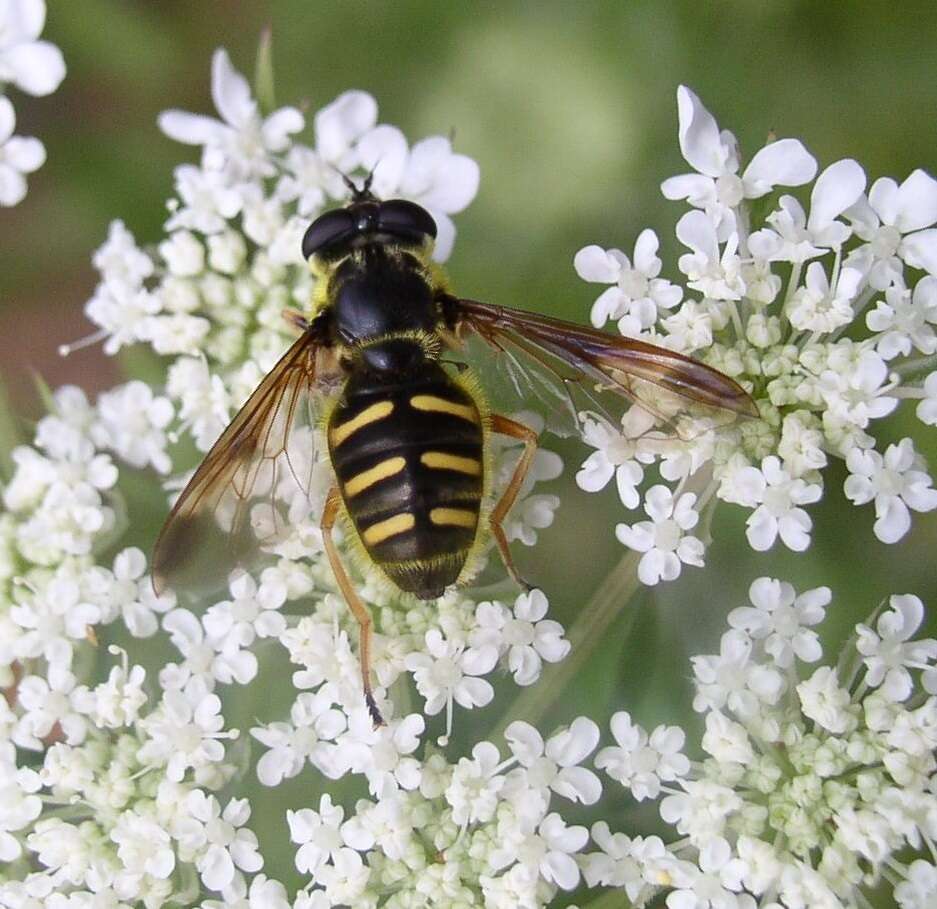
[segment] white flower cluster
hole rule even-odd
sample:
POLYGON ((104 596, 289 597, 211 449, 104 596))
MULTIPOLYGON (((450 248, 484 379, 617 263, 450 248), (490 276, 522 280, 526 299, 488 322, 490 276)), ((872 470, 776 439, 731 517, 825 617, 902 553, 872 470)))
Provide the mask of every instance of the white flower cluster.
POLYGON ((822 650, 816 630, 832 598, 828 587, 797 594, 789 583, 764 577, 750 585, 751 606, 732 610, 719 654, 693 657, 697 694, 693 707, 705 714, 704 761, 692 762, 683 754, 684 734, 679 728, 660 726, 649 734, 621 712, 611 722, 616 746, 599 750, 595 764, 628 789, 636 800, 659 799, 660 816, 680 837, 668 846, 659 837, 629 837, 601 822, 592 827, 592 838, 601 849, 582 860, 588 883, 623 888, 636 906, 664 888, 669 909, 748 909, 772 907, 830 909, 867 904, 870 893, 886 886, 902 909, 932 907, 937 879, 937 640, 913 638, 925 617, 922 602, 913 595, 893 596, 873 625, 861 624, 836 666, 820 665, 822 650))
MULTIPOLYGON (((622 711, 611 720, 615 745, 599 748, 600 729, 585 716, 545 737, 526 721, 508 724, 503 745, 481 740, 463 757, 449 751, 455 708, 476 709, 492 702, 497 669, 528 687, 571 648, 539 589, 506 601, 451 592, 433 604, 407 600, 370 577, 353 578, 374 619, 372 672, 385 725, 375 729, 362 693, 355 624, 324 556, 319 522, 330 468, 310 463, 312 501, 284 491, 289 519, 257 506, 250 525, 270 541, 263 571, 233 574, 219 597, 154 595, 144 552, 118 543, 127 523, 117 472, 148 469, 176 488, 183 479, 173 443, 187 435, 204 452, 289 341, 281 309, 305 307, 313 288, 298 242, 309 219, 347 196, 341 174, 373 172, 376 193, 413 198, 429 209, 441 228, 437 255, 447 257, 455 234, 450 218, 476 194, 477 166, 437 136, 410 147, 396 128, 377 124, 376 103, 363 92, 348 92, 314 115, 314 145, 297 142, 306 119, 295 107, 263 112, 222 50, 213 59, 212 92, 222 120, 171 110, 159 119, 165 133, 202 148, 200 164, 178 167, 165 239, 143 251, 118 221, 94 259, 102 279, 87 309, 109 353, 138 342, 169 358, 164 389, 133 380, 90 401, 74 387, 57 391, 31 445, 15 449, 0 527, 0 906, 10 909, 196 905, 204 909, 327 909, 334 906, 542 908, 580 887, 621 888, 636 906, 660 894, 670 909, 796 909, 861 904, 872 888, 888 888, 902 909, 929 906, 937 880, 937 640, 913 640, 924 611, 916 596, 897 596, 856 636, 838 664, 803 672, 824 656, 817 630, 832 596, 824 587, 798 595, 790 585, 763 577, 750 588, 751 606, 732 611, 719 654, 694 657, 697 710, 705 714, 704 761, 688 759, 683 729, 662 725, 648 732, 622 711), (263 746, 255 767, 260 784, 273 787, 311 767, 364 799, 294 806, 283 819, 304 885, 296 895, 266 875, 247 800, 230 795, 252 738, 263 746), (223 686, 263 684, 262 646, 291 661, 293 690, 288 718, 261 717, 250 730, 233 728, 223 712, 223 686), (580 827, 563 815, 599 803, 603 783, 586 760, 640 801, 655 799, 676 840, 616 834, 604 820, 580 827), (97 685, 95 662, 119 620, 124 642, 165 634, 178 656, 149 676, 123 649, 97 685)), ((937 353, 934 277, 904 289, 909 268, 936 272, 937 183, 918 172, 901 186, 879 180, 864 197, 865 179, 855 162, 838 162, 817 178, 809 217, 786 195, 763 229, 752 232, 745 200, 814 179, 817 166, 799 143, 784 139, 759 152, 741 175, 734 144, 689 91, 681 90, 681 146, 699 173, 667 182, 664 192, 692 203, 677 232, 693 252, 680 260, 697 302, 661 278, 654 234, 642 233, 633 259, 589 247, 576 260, 584 276, 617 284, 598 301, 593 317, 701 356, 750 387, 765 419, 669 444, 648 437, 646 416, 633 408, 618 428, 590 414, 585 438, 597 449, 580 471, 581 486, 601 489, 615 474, 623 504, 636 509, 646 469, 656 462, 662 480, 643 496, 648 520, 618 527, 621 542, 644 553, 639 572, 646 584, 678 576, 682 564, 703 564, 700 512, 717 498, 748 506, 752 545, 808 546, 811 521, 800 506, 818 499, 828 453, 847 460, 849 498, 876 502, 878 537, 895 540, 907 530, 907 510, 937 508, 934 489, 908 438, 879 454, 865 429, 904 397, 918 397, 921 421, 937 423, 932 374, 916 386, 937 353), (842 333, 872 302, 864 341, 842 333), (781 291, 774 262, 791 266, 784 302, 771 312, 781 291), (831 253, 831 273, 814 260, 831 253)), ((507 537, 532 546, 559 502, 532 489, 563 469, 557 455, 541 450, 506 528, 507 537)), ((519 454, 516 442, 495 450, 494 488, 506 483, 519 454)), ((296 429, 295 470, 313 449, 313 428, 296 429)), ((36 8, 10 0, 1 10, 36 8)))
MULTIPOLYGON (((401 902, 438 884, 455 896, 491 893, 490 905, 545 904, 558 887, 574 888, 580 876, 572 855, 585 841, 585 828, 568 827, 551 807, 551 792, 589 804, 599 797, 598 779, 577 765, 595 748, 599 730, 584 718, 544 743, 531 727, 517 723, 508 732, 512 756, 502 763, 493 744, 478 745, 473 759, 450 765, 432 746, 420 747, 427 723, 419 712, 395 720, 390 700, 382 705, 390 724, 376 731, 363 702, 358 664, 348 637, 355 624, 336 594, 318 595, 313 613, 290 625, 280 607, 335 584, 323 562, 281 560, 256 582, 246 574, 232 579, 229 598, 212 605, 202 617, 153 595, 144 555, 134 547, 119 552, 110 570, 95 563, 95 554, 113 535, 121 504, 111 451, 132 466, 160 466, 171 406, 137 382, 102 395, 96 408, 75 388, 62 389, 54 398, 55 412, 38 423, 35 446, 15 449, 16 472, 4 492, 2 682, 7 691, 0 703, 0 854, 8 869, 0 886, 0 906, 19 907, 56 899, 156 906, 216 891, 227 906, 242 898, 268 905, 289 905, 283 885, 262 875, 257 840, 246 826, 251 808, 242 798, 221 802, 215 793, 237 772, 224 747, 239 731, 225 728, 217 684, 248 683, 259 671, 252 646, 257 639, 279 639, 299 666, 291 720, 255 728, 252 735, 269 747, 258 764, 260 780, 272 786, 310 762, 330 777, 362 773, 376 802, 360 801, 332 852, 323 851, 320 815, 305 808, 289 815, 299 868, 311 881, 295 905, 366 905, 391 887, 401 902), (181 657, 161 670, 155 698, 140 666, 130 666, 126 653, 104 682, 92 687, 81 682, 103 629, 121 617, 133 636, 151 637, 161 623, 181 657), (426 872, 439 867, 439 884, 426 872)), ((375 673, 382 687, 411 672, 430 716, 455 702, 468 708, 488 703, 494 691, 484 676, 502 663, 521 685, 536 681, 543 661, 559 661, 569 649, 559 625, 545 618, 547 599, 537 590, 508 605, 450 597, 437 606, 377 607, 375 673)))
POLYGON ((173 410, 167 399, 154 398, 148 387, 134 381, 102 396, 95 408, 78 388, 63 388, 53 397, 53 413, 39 421, 34 445, 14 449, 15 472, 4 490, 0 537, 0 681, 5 695, 0 700, 0 859, 6 864, 0 888, 0 906, 54 905, 54 899, 75 901, 67 905, 162 905, 169 897, 201 889, 231 893, 262 865, 255 837, 245 826, 251 811, 245 800, 229 799, 223 807, 210 790, 218 790, 233 776, 235 765, 227 761, 224 740, 237 738, 237 731, 225 731, 220 701, 202 675, 184 679, 167 671, 158 697, 145 690, 145 670, 130 665, 126 652, 104 682, 89 686, 99 635, 120 618, 133 637, 156 634, 160 614, 168 625, 174 598, 154 596, 143 553, 134 547, 119 551, 110 568, 97 564, 96 553, 113 543, 123 509, 112 454, 137 467, 165 458, 163 428, 173 410))
MULTIPOLYGON (((504 760, 497 747, 486 740, 473 747, 472 755, 452 764, 440 753, 428 749, 421 762, 411 759, 409 773, 398 774, 400 785, 373 800, 360 799, 350 817, 325 794, 318 808, 287 812, 292 840, 299 845, 295 864, 311 881, 295 900, 297 909, 338 906, 373 907, 445 906, 505 909, 548 906, 558 889, 573 890, 581 880, 576 856, 588 840, 587 828, 567 824, 554 805, 554 795, 583 804, 595 804, 602 791, 596 774, 580 765, 595 748, 600 733, 594 722, 582 717, 546 740, 528 723, 514 722, 505 733, 510 755, 504 760)), ((390 752, 386 743, 377 750, 383 756, 390 752)), ((406 735, 416 745, 416 729, 406 735)))
POLYGON ((306 310, 314 281, 300 251, 305 227, 324 209, 346 201, 349 193, 341 175, 363 175, 373 169, 373 190, 383 196, 401 195, 418 202, 431 212, 440 230, 435 255, 443 261, 450 253, 456 232, 449 216, 468 206, 478 189, 478 168, 473 160, 453 152, 447 139, 432 136, 410 148, 398 128, 377 123, 377 102, 365 92, 347 91, 314 115, 314 147, 297 140, 307 121, 297 108, 285 107, 263 115, 243 76, 234 70, 225 50, 216 51, 212 65, 212 94, 221 119, 167 110, 158 120, 167 136, 202 148, 201 165, 185 164, 177 167, 166 236, 156 249, 142 251, 121 222, 116 221, 94 261, 102 279, 86 309, 109 353, 139 341, 169 357, 167 392, 178 408, 183 430, 191 433, 200 450, 206 451, 233 414, 287 346, 291 330, 282 315, 284 309, 306 310))
POLYGON ((884 176, 871 184, 857 161, 837 160, 817 176, 818 164, 797 139, 772 140, 743 167, 734 135, 720 127, 693 92, 682 86, 678 92, 680 149, 695 172, 667 179, 661 187, 666 198, 686 200, 691 208, 677 223, 676 236, 689 251, 678 259, 685 287, 662 278, 657 235, 650 229, 639 234, 632 257, 619 250, 590 246, 577 253, 575 267, 582 279, 608 285, 591 309, 595 327, 616 320, 620 331, 698 358, 739 381, 754 398, 762 419, 741 422, 731 430, 691 432, 689 440, 662 441, 649 434, 647 415, 633 407, 618 426, 595 414, 583 414, 584 440, 594 448, 576 478, 583 490, 600 490, 615 476, 620 499, 628 510, 643 504, 639 487, 653 467, 661 479, 642 496, 647 520, 617 525, 617 537, 628 547, 641 553, 640 576, 645 585, 678 577, 683 564, 702 566, 705 541, 695 534, 702 512, 721 500, 748 508, 747 539, 753 549, 764 552, 780 542, 796 552, 808 548, 813 521, 804 506, 819 501, 824 489, 823 472, 831 457, 843 459, 850 473, 843 491, 855 505, 875 503, 875 536, 893 544, 910 530, 911 512, 937 509, 937 490, 910 437, 877 451, 871 424, 895 411, 902 401, 916 402, 917 419, 937 426, 937 180, 917 169, 902 184, 884 176), (782 194, 761 221, 752 220, 776 188, 811 185, 808 209, 794 195, 782 194))
MULTIPOLYGON (((536 590, 505 603, 451 595, 435 605, 406 603, 370 578, 355 583, 375 615, 375 690, 389 724, 375 731, 364 705, 356 647, 358 630, 324 558, 315 494, 270 547, 277 562, 259 574, 233 574, 226 593, 207 603, 193 591, 155 596, 143 552, 134 547, 114 551, 127 523, 117 472, 150 468, 176 487, 181 480, 173 446, 185 433, 204 451, 288 341, 280 309, 307 303, 313 280, 298 254, 302 228, 322 208, 343 198, 341 174, 373 167, 377 192, 408 195, 430 208, 440 226, 439 252, 446 255, 455 234, 447 214, 465 206, 476 193, 477 167, 438 138, 408 148, 399 131, 376 123, 375 101, 361 92, 348 92, 315 116, 316 149, 292 141, 304 118, 290 107, 262 117, 243 80, 220 50, 213 63, 213 93, 224 122, 171 111, 160 119, 167 133, 203 145, 202 167, 180 166, 165 240, 153 252, 142 251, 118 221, 94 260, 103 278, 87 308, 110 352, 141 340, 171 358, 164 390, 134 380, 105 393, 93 404, 75 387, 57 391, 31 445, 15 448, 0 524, 0 759, 0 859, 9 863, 0 882, 0 907, 182 904, 289 906, 284 886, 264 876, 246 800, 217 795, 242 767, 247 738, 222 715, 221 686, 252 683, 260 673, 256 649, 262 641, 282 644, 297 667, 290 720, 260 724, 250 733, 267 748, 256 766, 260 781, 273 786, 310 763, 330 778, 359 773, 376 802, 360 803, 340 852, 315 861, 301 831, 307 808, 289 817, 301 869, 317 887, 299 895, 296 906, 341 904, 360 878, 361 849, 375 877, 361 887, 386 889, 405 836, 394 832, 395 852, 377 819, 411 809, 441 818, 434 848, 411 823, 407 859, 421 843, 425 855, 397 890, 430 886, 417 872, 436 863, 437 848, 461 857, 445 874, 455 890, 550 894, 579 880, 572 858, 582 828, 567 828, 550 806, 550 789, 572 799, 598 798, 597 778, 575 766, 595 745, 598 730, 581 725, 538 746, 534 730, 516 726, 511 758, 489 764, 487 743, 475 763, 448 765, 435 746, 422 743, 428 721, 417 711, 395 719, 394 698, 418 691, 428 718, 445 710, 447 738, 455 704, 470 709, 492 701, 490 674, 500 667, 524 687, 538 680, 543 663, 560 660, 570 649, 560 625, 546 618, 547 598, 536 590), (133 639, 165 633, 179 656, 150 678, 125 652, 104 683, 91 683, 109 624, 120 620, 133 639), (471 837, 489 842, 496 812, 517 843, 487 864, 470 858, 471 837), (472 779, 492 795, 484 834, 472 779), (526 788, 541 793, 512 818, 513 798, 526 788)), ((504 531, 531 546, 559 503, 556 497, 531 492, 537 481, 556 478, 563 466, 556 454, 541 450, 504 531)), ((520 454, 517 442, 503 441, 494 453, 494 486, 505 485, 520 454)), ((313 442, 309 429, 297 431, 297 450, 313 442)), ((270 515, 253 513, 259 532, 270 515)))
MULTIPOLYGON (((125 448, 120 454, 136 467, 149 463, 164 474, 172 468, 165 441, 190 435, 199 451, 207 451, 242 403, 289 345, 291 328, 283 317, 284 310, 304 311, 311 297, 314 280, 301 254, 301 238, 310 221, 324 209, 347 200, 348 190, 341 175, 373 173, 373 190, 381 196, 405 196, 430 210, 439 229, 434 255, 442 261, 451 251, 456 231, 449 216, 469 205, 478 188, 478 168, 473 160, 453 152, 448 139, 433 136, 410 147, 397 127, 377 123, 377 104, 371 96, 361 91, 346 92, 313 116, 315 147, 303 145, 296 137, 304 128, 305 118, 296 108, 284 107, 263 117, 244 77, 234 70, 224 49, 216 51, 212 65, 212 95, 223 120, 177 111, 165 111, 158 122, 172 138, 202 147, 201 165, 182 164, 175 172, 176 195, 168 204, 167 236, 155 249, 143 251, 120 221, 112 222, 108 238, 93 258, 101 279, 85 311, 100 330, 72 348, 103 339, 108 354, 139 341, 169 358, 164 397, 144 401, 145 389, 134 385, 137 400, 114 401, 125 427, 125 448), (156 431, 143 432, 142 420, 156 431)), ((553 495, 531 493, 534 482, 558 477, 563 465, 555 454, 540 450, 505 528, 508 539, 534 545, 538 530, 551 525, 559 500, 553 495)), ((330 479, 328 464, 320 458, 309 497, 303 494, 290 511, 289 538, 277 551, 290 557, 322 551, 317 525, 330 479)), ((504 487, 520 451, 515 443, 499 443, 494 486, 504 487)), ((290 462, 315 449, 313 436, 295 432, 290 462)), ((282 496, 297 498, 295 487, 282 496)))
MULTIPOLYGON (((271 786, 299 773, 307 761, 333 779, 350 772, 364 774, 375 797, 398 788, 413 789, 419 784, 419 770, 410 756, 425 729, 424 716, 414 713, 400 719, 393 718, 393 699, 385 699, 386 690, 408 672, 424 702, 424 712, 428 718, 447 710, 445 742, 452 727, 453 703, 468 709, 489 704, 495 692, 486 677, 499 664, 510 671, 519 685, 531 685, 540 675, 542 663, 561 660, 570 649, 559 624, 546 618, 547 600, 539 589, 517 597, 512 609, 495 600, 476 603, 454 593, 434 603, 391 604, 373 609, 376 629, 373 668, 379 686, 375 694, 388 725, 375 730, 362 694, 358 661, 352 645, 355 626, 339 597, 331 593, 319 599, 312 614, 304 617, 293 627, 281 629, 280 640, 289 651, 291 662, 302 667, 292 675, 298 694, 292 707, 290 722, 276 722, 253 729, 251 733, 269 749, 257 763, 260 781, 271 786)), ((304 569, 297 564, 269 569, 261 586, 281 585, 281 604, 291 586, 293 594, 308 592, 314 576, 327 574, 323 566, 305 574, 308 584, 300 583, 304 569)))
MULTIPOLYGON (((252 734, 268 748, 257 765, 260 779, 271 786, 299 772, 307 761, 333 779, 350 772, 363 775, 376 802, 358 805, 356 848, 366 848, 376 877, 360 886, 386 888, 386 839, 383 834, 364 847, 376 805, 389 812, 395 800, 424 801, 423 812, 439 817, 444 802, 460 821, 447 820, 438 833, 438 848, 467 849, 466 828, 490 839, 469 809, 471 786, 461 775, 484 777, 502 826, 518 838, 515 853, 499 852, 497 861, 464 867, 470 884, 448 871, 453 888, 486 887, 550 894, 557 884, 572 888, 579 876, 567 854, 580 840, 579 828, 567 828, 549 806, 549 787, 570 798, 597 799, 592 773, 578 774, 573 765, 594 748, 597 733, 579 726, 537 749, 535 732, 517 726, 513 763, 538 766, 537 785, 546 786, 541 805, 512 818, 505 780, 529 787, 524 769, 487 775, 497 765, 447 766, 440 753, 427 763, 417 753, 427 723, 419 712, 395 720, 392 699, 381 704, 390 724, 375 731, 363 701, 358 663, 353 647, 356 627, 322 558, 310 563, 307 550, 264 571, 257 582, 245 574, 231 580, 229 597, 210 606, 201 617, 153 594, 143 553, 133 547, 119 552, 110 569, 96 563, 95 554, 116 537, 122 505, 112 453, 130 466, 166 469, 166 433, 174 408, 137 381, 102 395, 96 407, 76 388, 64 388, 54 395, 54 413, 38 423, 35 446, 21 446, 12 453, 16 468, 4 496, 0 678, 8 693, 2 704, 3 807, 0 811, 0 852, 12 871, 0 889, 0 905, 15 906, 56 894, 150 904, 215 890, 228 904, 243 892, 284 901, 283 886, 262 876, 245 877, 262 867, 255 837, 244 827, 251 810, 243 799, 221 804, 213 794, 236 773, 224 746, 239 733, 225 727, 217 685, 249 683, 259 672, 253 645, 260 639, 279 639, 300 668, 293 677, 298 690, 289 720, 257 727, 252 734), (120 618, 134 637, 150 637, 162 626, 180 655, 159 672, 157 696, 145 688, 145 672, 124 658, 105 682, 93 687, 81 683, 103 628, 120 618), (281 607, 300 598, 314 601, 311 615, 289 621, 281 607), (35 770, 28 754, 41 754, 41 767, 35 770)), ((429 717, 453 705, 476 707, 490 702, 494 689, 484 676, 502 664, 522 686, 537 681, 543 662, 560 660, 569 650, 560 625, 546 618, 547 600, 539 590, 520 596, 510 607, 494 600, 475 603, 454 594, 437 605, 417 604, 404 612, 381 591, 361 590, 375 604, 377 697, 400 676, 410 672, 429 717)), ((353 885, 340 876, 353 851, 350 845, 327 867, 300 866, 340 905, 353 885)), ((420 871, 430 860, 426 851, 421 864, 412 865, 410 887, 428 886, 420 871)))
POLYGON ((34 96, 47 95, 55 91, 65 76, 65 64, 59 48, 47 41, 38 40, 45 24, 46 8, 45 0, 4 0, 0 5, 0 206, 14 206, 24 198, 27 192, 26 175, 37 170, 45 161, 46 153, 42 142, 35 138, 14 135, 16 117, 13 105, 4 93, 8 84, 34 96))

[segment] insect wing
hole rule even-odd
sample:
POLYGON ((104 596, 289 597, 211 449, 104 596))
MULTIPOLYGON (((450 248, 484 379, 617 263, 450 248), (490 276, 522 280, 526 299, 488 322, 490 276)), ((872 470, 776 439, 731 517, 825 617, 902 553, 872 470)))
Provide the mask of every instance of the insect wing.
POLYGON ((602 392, 610 392, 633 402, 653 416, 666 434, 685 437, 684 428, 689 422, 704 419, 715 425, 729 423, 737 416, 758 417, 754 401, 738 383, 709 366, 678 353, 635 339, 614 335, 546 316, 469 300, 458 301, 459 333, 475 335, 495 350, 519 394, 524 381, 540 401, 554 400, 561 409, 575 413, 584 399, 587 408, 607 415, 602 392))
POLYGON ((224 584, 230 571, 260 551, 261 546, 286 523, 281 507, 291 493, 309 498, 312 494, 315 459, 314 434, 316 423, 316 342, 308 332, 298 339, 267 375, 209 451, 176 502, 157 539, 153 559, 154 586, 158 593, 167 587, 215 590, 224 584))

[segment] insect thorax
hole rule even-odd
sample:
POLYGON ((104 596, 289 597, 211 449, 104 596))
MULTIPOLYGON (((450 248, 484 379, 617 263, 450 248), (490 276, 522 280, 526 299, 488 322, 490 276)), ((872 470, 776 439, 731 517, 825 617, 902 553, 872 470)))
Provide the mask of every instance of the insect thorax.
POLYGON ((390 245, 372 244, 356 250, 337 265, 329 280, 329 294, 336 340, 346 346, 364 345, 387 336, 398 336, 404 333, 435 333, 438 321, 438 309, 423 261, 411 252, 390 245))

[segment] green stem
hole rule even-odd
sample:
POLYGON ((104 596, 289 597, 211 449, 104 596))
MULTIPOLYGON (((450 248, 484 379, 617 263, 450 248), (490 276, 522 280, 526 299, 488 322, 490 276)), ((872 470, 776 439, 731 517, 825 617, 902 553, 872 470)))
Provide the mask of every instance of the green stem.
POLYGON ((19 423, 11 406, 5 389, 0 386, 0 441, 0 479, 5 483, 11 479, 14 471, 12 456, 12 450, 24 441, 21 436, 19 423))
POLYGON ((56 818, 71 823, 80 823, 84 821, 94 819, 95 815, 93 809, 88 805, 83 803, 76 805, 64 805, 57 807, 49 808, 47 802, 41 814, 42 821, 52 818, 56 818))
MULTIPOLYGON (((565 691, 596 650, 606 639, 608 629, 629 602, 639 586, 637 568, 642 554, 629 550, 605 579, 568 631, 566 636, 572 646, 569 655, 559 663, 546 665, 538 683, 522 691, 514 700, 488 738, 498 742, 511 722, 522 720, 535 725, 557 700, 558 693, 565 691)), ((622 633, 627 633, 636 616, 636 610, 629 611, 629 623, 622 633)))
POLYGON ((937 355, 922 356, 908 360, 893 367, 893 370, 898 372, 903 377, 923 371, 932 369, 937 363, 937 355))
POLYGON ((633 905, 624 894, 624 888, 610 890, 604 893, 596 899, 584 905, 584 909, 630 909, 633 905))
POLYGON ((261 111, 263 115, 268 115, 276 109, 275 100, 272 40, 272 28, 268 25, 261 32, 255 65, 254 82, 254 93, 261 111))
POLYGON ((884 769, 884 764, 880 762, 879 763, 867 765, 863 764, 855 765, 830 778, 831 781, 840 782, 846 782, 856 778, 859 774, 880 769, 884 769))

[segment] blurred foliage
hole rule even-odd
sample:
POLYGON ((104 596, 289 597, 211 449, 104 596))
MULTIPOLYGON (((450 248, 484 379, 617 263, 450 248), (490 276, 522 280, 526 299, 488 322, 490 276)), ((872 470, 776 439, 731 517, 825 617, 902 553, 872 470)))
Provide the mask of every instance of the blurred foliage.
MULTIPOLYGON (((841 157, 855 156, 871 176, 905 177, 916 166, 937 173, 937 80, 934 75, 937 17, 932 3, 694 2, 687 0, 565 3, 309 2, 305 0, 50 0, 46 36, 64 50, 69 76, 49 99, 15 98, 21 134, 41 136, 49 153, 22 206, 0 212, 0 303, 4 318, 0 365, 16 411, 34 416, 41 411, 32 377, 35 369, 53 386, 70 381, 98 391, 144 363, 110 361, 96 348, 59 361, 56 346, 87 333, 81 310, 95 283, 90 258, 112 218, 121 217, 143 244, 159 238, 174 165, 195 154, 158 133, 155 116, 166 107, 209 112, 209 54, 225 45, 241 71, 252 72, 259 33, 268 25, 273 29, 277 100, 316 109, 349 87, 365 88, 378 98, 382 120, 401 126, 411 141, 431 133, 453 134, 457 149, 477 159, 483 172, 480 196, 458 223, 459 237, 450 269, 456 286, 479 298, 584 320, 598 291, 578 281, 570 263, 576 250, 590 242, 629 250, 645 225, 659 232, 664 262, 675 262, 674 224, 683 210, 659 195, 660 180, 687 170, 676 141, 675 86, 687 82, 751 155, 770 134, 800 137, 824 166, 841 157)), ((913 532, 896 547, 874 540, 872 506, 856 509, 842 498, 842 464, 827 478, 828 499, 814 509, 814 543, 808 553, 753 553, 745 543, 742 510, 720 508, 706 570, 687 569, 678 582, 638 594, 619 621, 629 635, 614 634, 572 689, 559 692, 545 728, 585 712, 601 723, 616 709, 628 709, 640 722, 700 725, 691 712, 688 653, 715 652, 728 610, 746 602, 749 582, 763 574, 784 577, 801 590, 826 583, 835 590, 824 641, 833 650, 889 592, 915 592, 937 611, 937 514, 915 516, 913 532)), ((557 488, 565 500, 556 522, 534 550, 516 553, 522 570, 548 590, 556 617, 567 624, 622 551, 611 530, 622 512, 611 487, 599 496, 578 492, 571 479, 584 454, 581 446, 563 445, 569 471, 557 488)), ((309 771, 271 792, 265 791, 253 824, 265 845, 268 873, 295 884, 283 815, 284 808, 315 804, 323 782, 309 771)), ((241 728, 282 714, 283 651, 269 648, 258 683, 228 692, 227 716, 241 728)), ((153 482, 135 477, 127 487, 131 514, 149 516, 132 527, 132 540, 147 549, 161 518, 162 500, 153 482)), ((611 825, 637 833, 653 829, 655 815, 610 792, 604 813, 611 825)), ((937 432, 923 430, 908 412, 882 428, 891 440, 910 434, 937 471, 937 432)), ((499 718, 495 705, 478 715, 456 717, 463 733, 484 734, 499 718)), ((3 448, 30 428, 15 426, 0 407, 3 448)), ((131 641, 131 654, 155 667, 168 651, 147 645, 145 658, 131 641)), ((251 773, 242 785, 256 796, 260 788, 251 773)))

